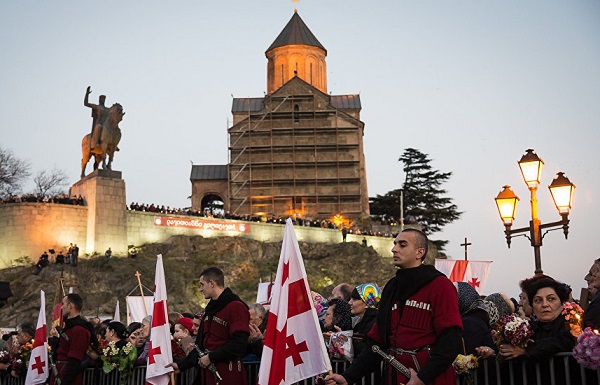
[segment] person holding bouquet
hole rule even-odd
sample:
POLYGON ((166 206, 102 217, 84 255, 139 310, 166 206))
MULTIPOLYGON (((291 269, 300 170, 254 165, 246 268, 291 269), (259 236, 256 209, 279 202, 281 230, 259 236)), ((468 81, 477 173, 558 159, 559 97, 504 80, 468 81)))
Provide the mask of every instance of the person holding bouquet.
MULTIPOLYGON (((563 305, 568 299, 568 294, 567 286, 552 279, 545 279, 537 282, 531 286, 527 293, 529 302, 533 309, 533 313, 537 317, 537 321, 531 322, 533 337, 525 343, 518 346, 508 343, 500 345, 499 353, 505 360, 525 359, 530 363, 539 363, 541 367, 541 379, 543 384, 550 383, 550 371, 549 363, 553 355, 560 352, 570 352, 575 345, 576 341, 570 331, 570 327, 563 314, 563 305)), ((559 364, 554 364, 556 379, 559 383, 565 380, 564 367, 559 364)), ((535 383, 535 365, 527 365, 527 373, 531 383, 535 383)), ((571 379, 571 383, 578 383, 579 379, 571 379)), ((571 370, 571 375, 577 375, 577 371, 571 370)))
POLYGON ((108 325, 106 332, 106 338, 108 345, 103 351, 102 361, 104 373, 109 373, 116 368, 120 373, 120 385, 126 385, 133 372, 133 368, 137 358, 137 351, 130 341, 128 340, 129 334, 125 325, 118 321, 111 321, 108 325))

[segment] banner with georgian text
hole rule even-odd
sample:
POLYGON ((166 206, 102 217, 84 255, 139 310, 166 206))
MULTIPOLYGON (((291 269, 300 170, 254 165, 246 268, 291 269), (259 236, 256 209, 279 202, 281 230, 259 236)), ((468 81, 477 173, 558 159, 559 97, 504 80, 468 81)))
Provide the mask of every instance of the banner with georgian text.
POLYGON ((209 220, 194 218, 179 218, 164 216, 154 216, 154 226, 189 228, 201 230, 219 231, 243 233, 250 233, 250 224, 238 221, 223 221, 209 220))

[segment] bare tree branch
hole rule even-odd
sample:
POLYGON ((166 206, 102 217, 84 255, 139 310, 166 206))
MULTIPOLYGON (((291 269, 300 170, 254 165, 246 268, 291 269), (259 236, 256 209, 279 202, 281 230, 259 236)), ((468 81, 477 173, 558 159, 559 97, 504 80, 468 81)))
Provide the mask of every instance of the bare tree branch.
POLYGON ((68 177, 65 171, 55 168, 50 171, 45 170, 38 172, 34 178, 34 182, 36 186, 36 192, 43 196, 48 194, 63 193, 59 190, 68 184, 68 177))
POLYGON ((13 195, 19 193, 23 182, 31 175, 30 170, 30 165, 27 161, 17 158, 10 149, 4 149, 0 147, 0 195, 5 196, 13 195))

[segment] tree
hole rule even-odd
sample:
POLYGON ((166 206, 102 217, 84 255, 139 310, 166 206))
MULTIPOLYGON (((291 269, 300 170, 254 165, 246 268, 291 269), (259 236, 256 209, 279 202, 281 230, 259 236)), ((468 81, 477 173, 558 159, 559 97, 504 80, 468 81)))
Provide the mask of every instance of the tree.
MULTIPOLYGON (((423 230, 427 234, 438 232, 446 225, 460 218, 461 214, 456 205, 452 203, 452 198, 443 196, 448 192, 440 186, 450 178, 452 172, 442 172, 432 169, 431 162, 427 154, 423 154, 418 149, 407 148, 399 159, 404 164, 405 180, 401 189, 391 191, 382 196, 378 195, 371 199, 370 211, 374 215, 386 215, 399 218, 400 210, 400 191, 403 189, 404 217, 421 225, 423 230)), ((448 241, 434 241, 441 250, 448 241)))
POLYGON ((16 157, 11 150, 0 148, 0 196, 7 196, 19 193, 23 182, 31 175, 30 170, 30 164, 26 161, 16 157))
POLYGON ((49 193, 54 194, 61 193, 61 187, 68 185, 68 177, 66 173, 62 170, 58 169, 56 167, 48 172, 45 170, 39 172, 34 178, 34 182, 36 186, 36 192, 43 196, 49 193))

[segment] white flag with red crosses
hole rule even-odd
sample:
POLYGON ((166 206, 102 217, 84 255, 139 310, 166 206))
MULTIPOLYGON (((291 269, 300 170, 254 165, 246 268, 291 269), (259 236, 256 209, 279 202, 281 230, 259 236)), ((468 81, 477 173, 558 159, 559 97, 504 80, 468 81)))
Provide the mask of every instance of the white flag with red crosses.
POLYGON ((45 303, 45 292, 40 290, 41 301, 40 310, 37 323, 33 346, 29 360, 28 369, 25 381, 25 385, 41 384, 45 382, 49 374, 48 357, 47 330, 46 324, 45 303))
POLYGON ((166 365, 173 363, 171 345, 171 340, 170 329, 168 321, 167 300, 167 295, 163 265, 162 260, 162 255, 158 255, 157 260, 155 277, 154 300, 152 322, 150 336, 150 344, 148 356, 146 375, 146 383, 157 385, 167 385, 170 380, 170 373, 174 370, 170 367, 166 368, 166 365))
POLYGON ((435 264, 436 269, 443 273, 453 282, 465 282, 472 286, 479 294, 484 294, 491 263, 491 261, 451 260, 436 259, 435 264))
POLYGON ((289 385, 310 377, 329 372, 331 367, 310 292, 304 265, 291 220, 287 219, 276 279, 272 289, 272 298, 266 331, 258 381, 258 385, 289 385))

